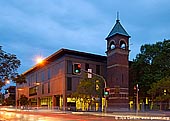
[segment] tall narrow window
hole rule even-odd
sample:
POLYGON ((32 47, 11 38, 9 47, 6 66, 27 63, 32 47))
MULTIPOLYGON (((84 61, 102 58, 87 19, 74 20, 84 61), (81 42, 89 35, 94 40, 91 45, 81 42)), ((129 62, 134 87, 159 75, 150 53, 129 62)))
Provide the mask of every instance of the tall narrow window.
POLYGON ((38 82, 38 74, 36 72, 36 82, 38 82))
POLYGON ((100 65, 96 65, 96 74, 100 75, 100 65))
POLYGON ((72 61, 68 60, 67 63, 67 73, 70 74, 72 73, 72 61))
POLYGON ((27 79, 29 84, 29 86, 31 86, 30 75, 27 79))
POLYGON ((48 82, 48 93, 50 93, 50 82, 48 82))
POLYGON ((124 82, 123 73, 122 76, 122 85, 124 82))
POLYGON ((89 68, 89 64, 87 62, 85 65, 85 69, 87 72, 89 68))
POLYGON ((120 44, 120 48, 122 49, 126 49, 126 43, 123 41, 121 41, 120 44))
POLYGON ((42 84, 42 94, 44 94, 44 84, 42 84))
POLYGON ((42 81, 46 80, 45 79, 44 71, 42 71, 41 75, 42 73, 41 77, 42 75, 42 81))
POLYGON ((49 69, 48 67, 48 79, 52 78, 51 77, 50 67, 49 69))
POLYGON ((115 49, 116 45, 115 47, 115 44, 113 40, 110 44, 109 50, 110 49, 112 50, 115 49))
POLYGON ((67 77, 67 91, 73 90, 72 89, 72 78, 71 77, 67 77))

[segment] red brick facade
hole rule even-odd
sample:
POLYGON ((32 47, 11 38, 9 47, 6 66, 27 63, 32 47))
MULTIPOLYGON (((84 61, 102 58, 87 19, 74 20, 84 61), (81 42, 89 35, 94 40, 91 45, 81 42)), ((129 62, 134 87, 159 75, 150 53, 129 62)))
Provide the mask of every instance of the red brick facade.
POLYGON ((108 100, 108 111, 119 110, 128 110, 129 108, 128 92, 129 86, 129 63, 128 59, 129 53, 129 36, 122 35, 121 33, 118 33, 119 31, 118 32, 114 34, 108 38, 106 38, 107 42, 107 52, 106 50, 107 58, 107 84, 110 89, 110 94, 108 100))

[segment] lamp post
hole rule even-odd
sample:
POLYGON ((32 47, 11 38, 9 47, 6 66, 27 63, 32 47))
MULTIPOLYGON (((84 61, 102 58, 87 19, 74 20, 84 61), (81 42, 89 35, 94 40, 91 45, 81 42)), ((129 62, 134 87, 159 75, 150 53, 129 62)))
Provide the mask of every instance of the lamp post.
POLYGON ((137 90, 136 95, 136 108, 137 106, 136 111, 136 115, 138 115, 138 111, 139 109, 138 102, 139 98, 138 95, 139 97, 138 93, 139 89, 138 88, 138 83, 136 86, 136 92, 137 90))

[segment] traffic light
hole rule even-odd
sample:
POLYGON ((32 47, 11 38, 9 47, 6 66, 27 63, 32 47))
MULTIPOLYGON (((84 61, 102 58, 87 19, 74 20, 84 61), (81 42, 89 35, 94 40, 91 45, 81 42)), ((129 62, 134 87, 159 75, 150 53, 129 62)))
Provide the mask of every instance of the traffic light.
POLYGON ((74 63, 73 66, 73 73, 76 74, 80 74, 81 72, 81 64, 79 63, 74 63))
POLYGON ((133 93, 134 91, 134 96, 136 96, 137 92, 136 94, 137 90, 137 89, 136 84, 133 89, 134 89, 133 93))
POLYGON ((104 96, 109 96, 110 88, 104 88, 104 96))

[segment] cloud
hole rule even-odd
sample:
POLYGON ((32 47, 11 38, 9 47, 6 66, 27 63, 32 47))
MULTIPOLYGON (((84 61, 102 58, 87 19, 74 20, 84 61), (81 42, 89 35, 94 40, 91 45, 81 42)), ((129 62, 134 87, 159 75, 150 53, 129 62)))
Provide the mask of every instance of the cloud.
POLYGON ((22 70, 28 69, 29 67, 35 63, 31 59, 38 54, 44 55, 45 57, 50 55, 56 51, 61 48, 67 48, 72 49, 105 55, 106 47, 106 43, 105 38, 111 30, 115 23, 117 10, 120 14, 120 22, 124 27, 131 37, 130 41, 131 47, 130 59, 132 60, 139 51, 141 45, 147 43, 153 43, 159 40, 168 39, 170 34, 169 31, 170 27, 169 16, 170 7, 169 6, 169 0, 144 0, 138 1, 134 0, 128 1, 122 0, 116 1, 110 0, 104 1, 100 0, 76 0, 72 1, 64 0, 20 0, 19 2, 16 0, 12 0, 8 1, 0 1, 0 43, 6 51, 16 54, 22 61, 22 70))

